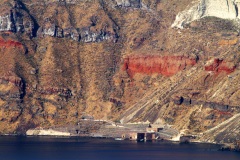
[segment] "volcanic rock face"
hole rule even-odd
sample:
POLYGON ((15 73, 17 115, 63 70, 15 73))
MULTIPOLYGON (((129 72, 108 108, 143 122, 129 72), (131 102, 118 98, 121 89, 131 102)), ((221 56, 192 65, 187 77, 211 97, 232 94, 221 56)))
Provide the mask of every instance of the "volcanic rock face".
POLYGON ((46 22, 43 27, 40 27, 37 33, 38 36, 41 37, 48 36, 62 38, 68 38, 72 39, 76 41, 81 41, 86 43, 93 42, 109 41, 108 40, 115 42, 117 41, 117 37, 118 37, 116 33, 111 33, 105 30, 102 30, 94 32, 90 30, 90 27, 80 29, 79 33, 74 27, 73 29, 73 27, 61 29, 61 28, 50 22, 46 22))
POLYGON ((30 36, 32 36, 34 28, 34 23, 31 18, 25 10, 24 11, 22 4, 17 1, 15 1, 11 7, 9 6, 5 8, 3 7, 0 9, 2 10, 0 18, 0 31, 7 31, 18 32, 23 33, 24 32, 30 36))
POLYGON ((48 35, 53 37, 55 36, 60 37, 58 36, 62 37, 62 34, 56 26, 54 25, 56 24, 52 24, 50 23, 48 24, 44 24, 44 26, 39 28, 38 32, 38 36, 43 37, 44 35, 48 35), (60 34, 58 33, 60 32, 60 34))
POLYGON ((200 2, 198 3, 196 3, 191 7, 179 13, 176 17, 176 19, 172 26, 173 27, 183 28, 184 25, 189 23, 195 20, 201 19, 201 18, 210 16, 217 17, 224 19, 237 19, 238 17, 238 11, 239 1, 231 0, 200 0, 200 2))
POLYGON ((2 15, 0 18, 1 23, 0 30, 1 31, 13 31, 14 29, 12 22, 12 17, 11 12, 10 14, 2 15))
POLYGON ((23 45, 19 42, 11 40, 8 40, 0 39, 0 47, 11 48, 12 47, 23 48, 23 45))
POLYGON ((141 6, 141 0, 115 0, 117 4, 117 6, 126 7, 140 8, 141 6))
POLYGON ((161 74, 165 76, 171 76, 182 70, 186 69, 187 66, 192 66, 196 64, 196 59, 182 56, 165 56, 161 57, 157 56, 135 56, 137 57, 132 56, 132 57, 125 58, 124 62, 124 66, 123 69, 126 70, 126 71, 130 77, 133 77, 135 73, 150 74, 155 74, 153 73, 161 74))
POLYGON ((0 111, 1 118, 0 120, 9 123, 15 123, 21 115, 22 113, 21 99, 24 93, 23 82, 21 78, 14 76, 2 76, 4 77, 0 77, 0 86, 1 90, 0 95, 1 106, 0 111), (7 103, 6 101, 7 99, 7 103))
POLYGON ((102 30, 95 32, 91 32, 89 28, 85 29, 82 29, 81 38, 82 41, 87 43, 92 42, 98 42, 110 40, 114 42, 118 41, 117 40, 117 36, 118 37, 116 33, 113 33, 107 32, 103 30, 102 30))
POLYGON ((212 60, 214 61, 207 62, 209 63, 205 66, 205 70, 208 71, 212 71, 217 73, 226 72, 228 74, 232 73, 232 71, 233 73, 236 67, 236 65, 234 65, 234 63, 223 61, 225 60, 217 59, 212 60))
MULTIPOLYGON (((239 47, 239 35, 233 23, 227 18, 234 19, 238 16, 238 1, 222 0, 217 1, 201 0, 198 4, 191 0, 172 1, 146 0, 112 0, 100 1, 78 0, 30 0, 5 0, 0 2, 0 115, 0 133, 25 133, 28 128, 41 127, 45 128, 70 126, 78 123, 80 119, 87 117, 122 122, 145 122, 169 124, 180 131, 184 129, 188 134, 213 133, 208 129, 219 130, 215 126, 224 127, 224 142, 229 138, 234 141, 228 131, 227 126, 233 129, 234 125, 221 125, 235 121, 239 113, 240 98, 239 47), (174 21, 174 26, 181 27, 186 24, 187 29, 178 30, 170 27, 174 21), (183 11, 192 1, 190 10, 183 11), (174 17, 178 15, 175 23, 174 17)), ((219 142, 221 134, 217 132, 218 134, 210 138, 219 142)))
MULTIPOLYGON (((69 38, 79 42, 80 41, 86 43, 94 42, 109 41, 116 42, 118 37, 116 30, 117 26, 108 16, 105 11, 101 8, 96 8, 96 6, 92 6, 91 10, 92 9, 99 12, 100 16, 92 14, 86 15, 81 10, 77 8, 78 6, 81 8, 80 2, 73 1, 64 3, 59 1, 51 4, 53 7, 57 7, 59 3, 64 5, 60 5, 59 9, 62 8, 62 10, 56 10, 56 15, 62 18, 65 17, 69 18, 64 20, 62 19, 56 19, 56 17, 52 17, 46 12, 46 18, 43 19, 44 22, 41 24, 37 32, 37 36, 40 37, 48 36, 62 38, 69 38), (76 10, 75 17, 81 20, 77 21, 73 24, 71 17, 73 13, 69 12, 64 6, 69 4, 70 8, 71 7, 76 10), (78 3, 77 7, 71 5, 78 3)), ((50 8, 47 12, 51 12, 50 8)))

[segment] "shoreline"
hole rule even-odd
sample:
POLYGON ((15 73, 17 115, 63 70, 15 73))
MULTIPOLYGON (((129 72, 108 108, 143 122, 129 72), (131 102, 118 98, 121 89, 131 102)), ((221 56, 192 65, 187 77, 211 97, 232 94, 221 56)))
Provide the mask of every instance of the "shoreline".
MULTIPOLYGON (((109 139, 117 141, 115 137, 105 137, 87 136, 81 136, 77 135, 63 136, 57 135, 59 136, 47 135, 35 135, 17 134, 0 134, 0 137, 16 137, 33 138, 39 137, 44 138, 50 138, 59 139, 63 138, 68 139, 74 138, 85 139, 109 139)), ((198 141, 194 141, 187 143, 182 142, 178 141, 169 140, 165 139, 160 139, 148 140, 140 141, 136 140, 122 139, 121 141, 139 142, 141 143, 146 142, 163 142, 179 144, 207 144, 218 145, 222 146, 226 144, 216 143, 204 142, 198 141)))
MULTIPOLYGON (((213 143, 209 142, 193 141, 188 143, 184 143, 179 141, 165 140, 160 139, 141 141, 125 139, 122 139, 124 140, 120 140, 120 141, 125 142, 123 141, 128 142, 126 141, 130 142, 145 143, 153 143, 160 142, 170 144, 180 144, 178 145, 185 144, 185 145, 192 144, 209 144, 219 146, 218 152, 219 151, 227 151, 236 152, 240 152, 240 150, 235 147, 231 147, 233 146, 233 144, 225 143, 213 143)), ((74 138, 85 139, 103 139, 115 141, 119 141, 119 140, 117 140, 113 137, 103 137, 85 136, 74 135, 66 136, 61 136, 43 135, 35 135, 17 134, 0 134, 0 137, 14 137, 31 138, 45 138, 62 139, 70 139, 74 138)))

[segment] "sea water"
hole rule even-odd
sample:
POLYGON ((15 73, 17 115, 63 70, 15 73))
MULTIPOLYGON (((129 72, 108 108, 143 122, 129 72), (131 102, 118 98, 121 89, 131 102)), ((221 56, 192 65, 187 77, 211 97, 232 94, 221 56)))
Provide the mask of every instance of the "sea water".
POLYGON ((220 146, 212 144, 184 144, 165 142, 161 141, 151 142, 144 142, 126 141, 128 140, 120 141, 116 141, 112 139, 84 138, 74 138, 40 137, 8 137, 2 136, 4 137, 0 137, 0 160, 240 160, 240 152, 219 151, 220 146))

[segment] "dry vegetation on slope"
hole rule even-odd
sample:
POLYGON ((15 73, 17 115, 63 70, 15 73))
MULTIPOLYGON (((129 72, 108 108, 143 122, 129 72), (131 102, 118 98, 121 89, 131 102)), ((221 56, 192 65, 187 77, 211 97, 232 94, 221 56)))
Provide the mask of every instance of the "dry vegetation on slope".
POLYGON ((171 27, 177 13, 185 9, 191 0, 172 1, 162 0, 146 1, 132 1, 131 6, 118 5, 114 0, 100 1, 82 1, 78 0, 61 2, 56 1, 18 0, 10 0, 2 2, 0 8, 6 10, 6 14, 0 14, 1 21, 5 23, 1 27, 0 51, 0 133, 24 133, 28 128, 73 125, 84 116, 90 115, 97 119, 105 119, 126 122, 149 121, 153 123, 158 120, 171 125, 179 130, 185 129, 190 133, 198 133, 203 132, 217 125, 233 116, 239 112, 240 102, 239 63, 240 59, 239 40, 239 34, 231 21, 208 17, 190 23, 182 31, 171 27), (14 11, 14 17, 10 10, 14 11), (21 30, 16 29, 21 26, 21 30))

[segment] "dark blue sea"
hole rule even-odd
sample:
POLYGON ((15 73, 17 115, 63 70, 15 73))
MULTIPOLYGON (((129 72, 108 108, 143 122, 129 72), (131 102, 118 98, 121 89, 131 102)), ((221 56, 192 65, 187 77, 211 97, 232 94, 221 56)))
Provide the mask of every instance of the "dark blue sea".
POLYGON ((211 144, 183 144, 164 142, 161 141, 157 142, 143 142, 121 141, 117 141, 109 139, 83 138, 67 138, 33 137, 6 137, 2 136, 4 137, 0 137, 0 160, 240 160, 240 152, 220 151, 217 150, 221 147, 220 146, 211 144))

